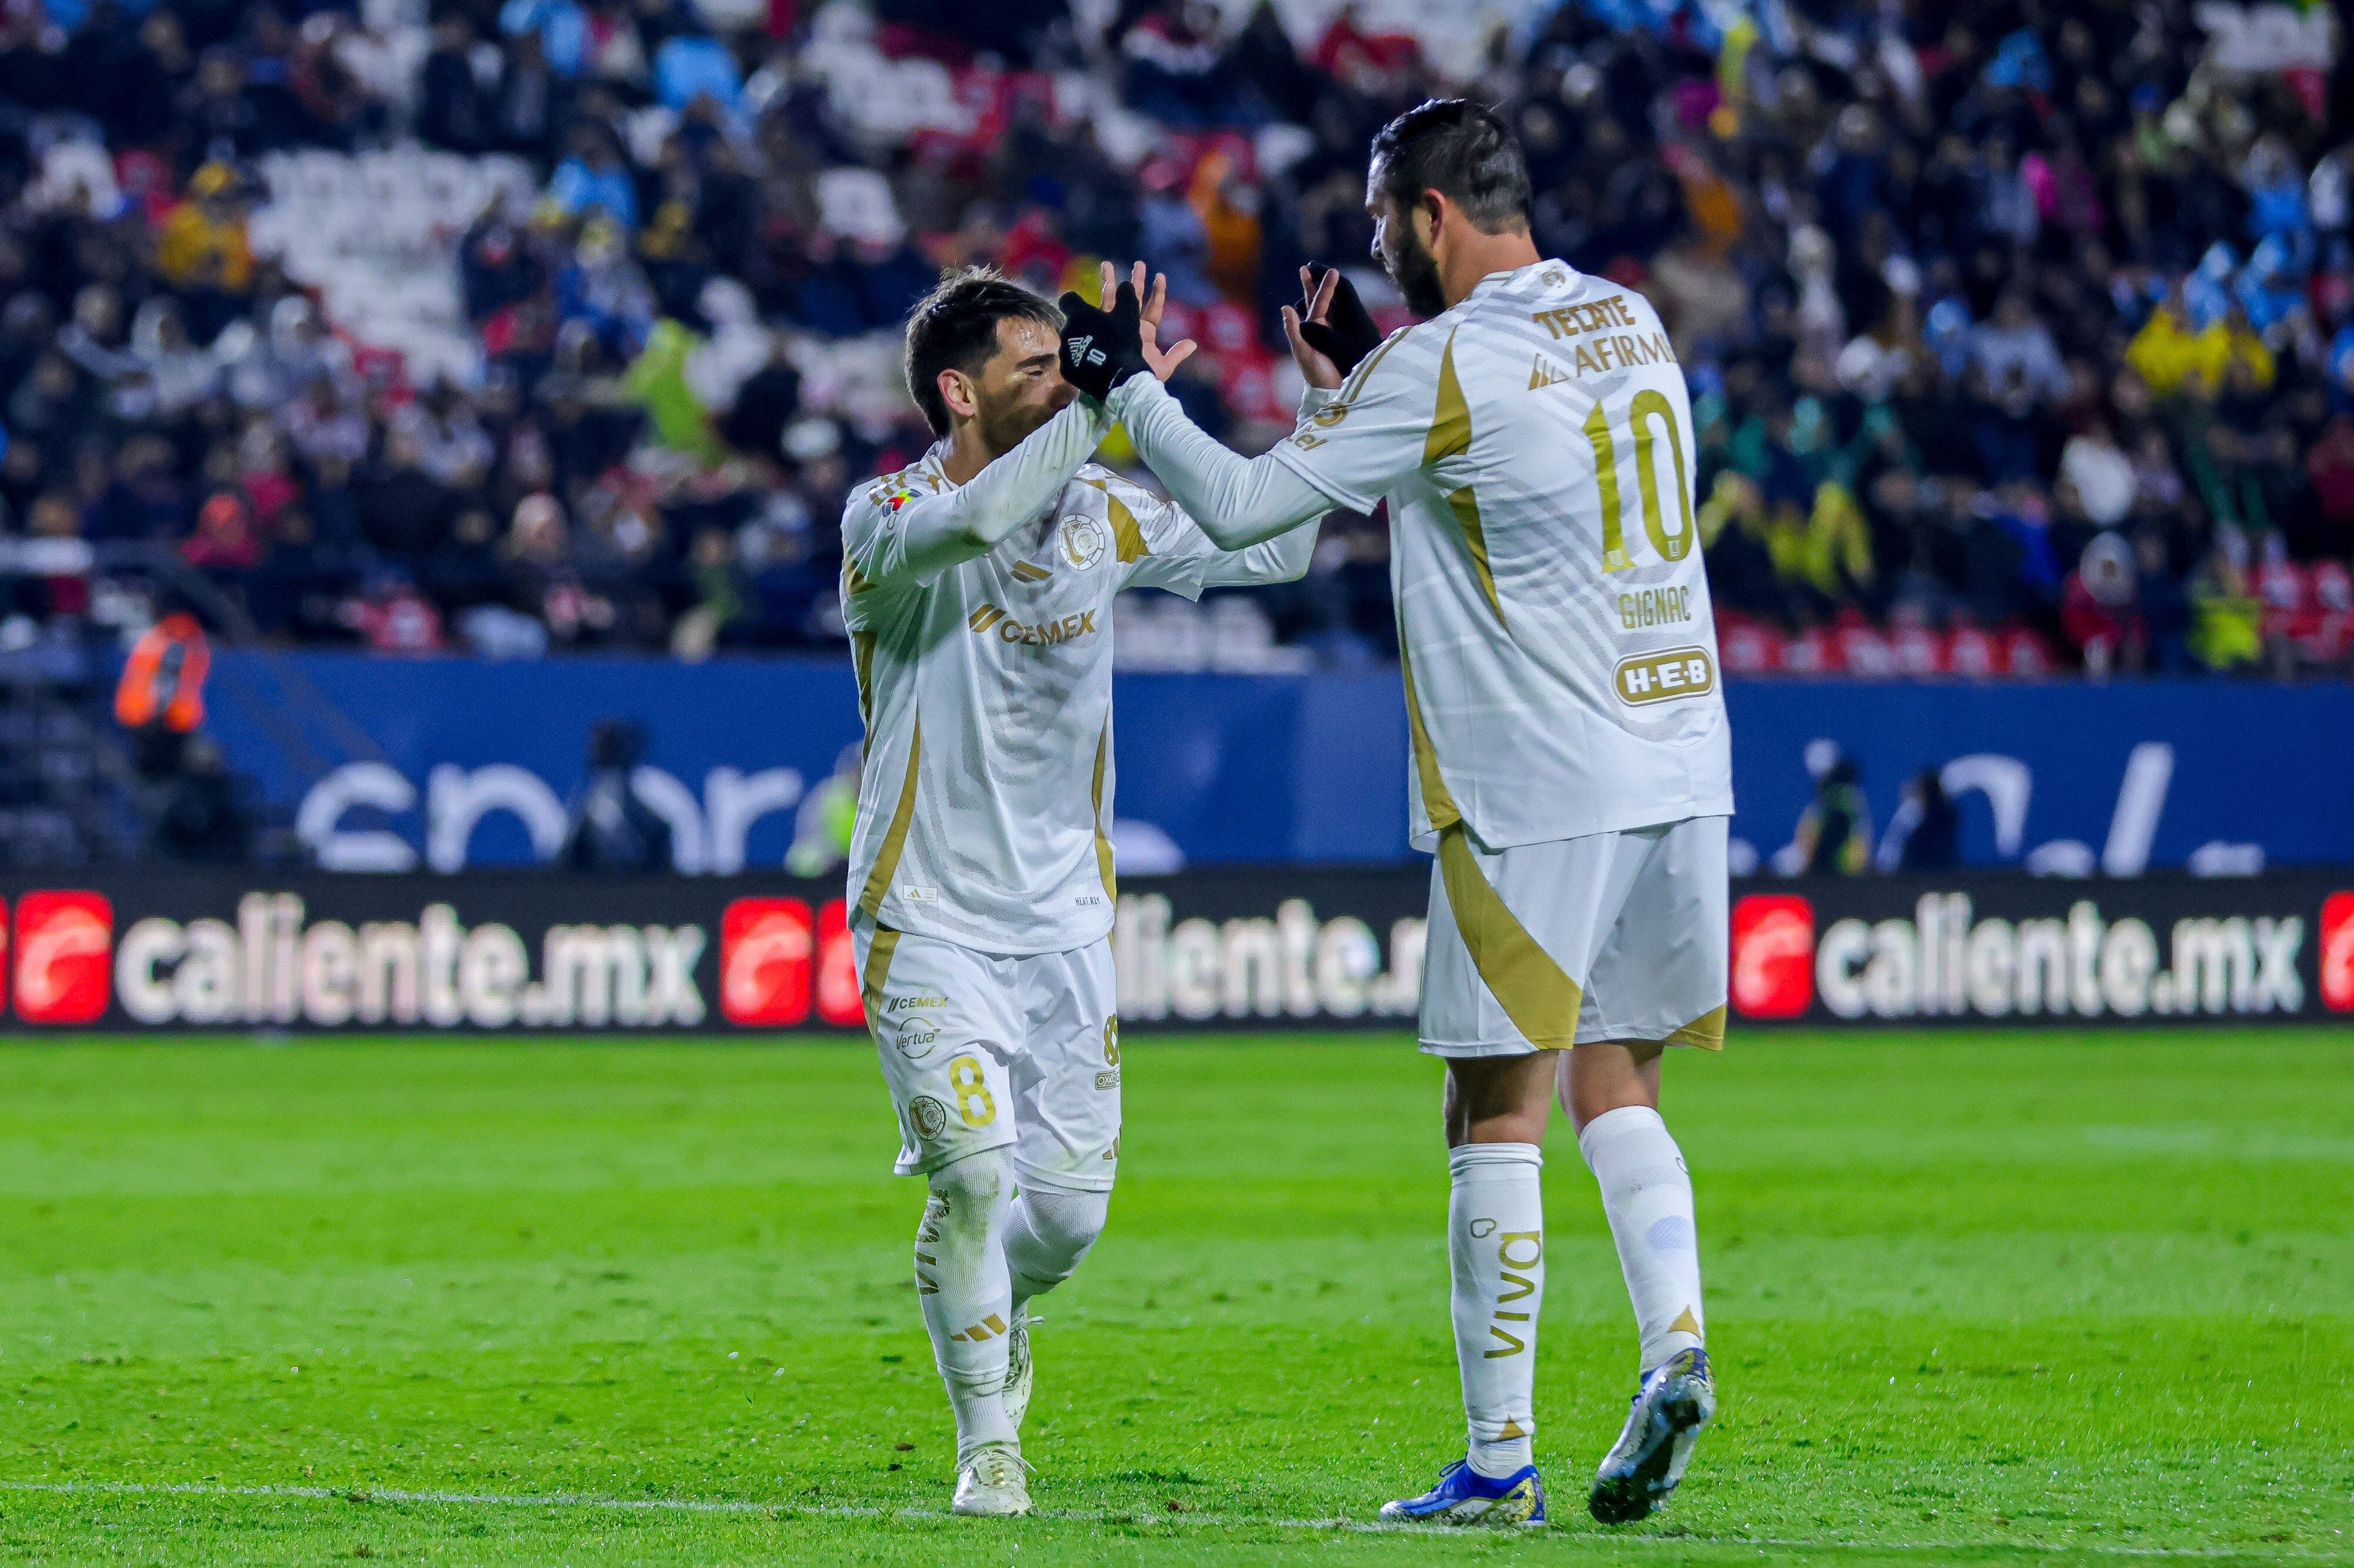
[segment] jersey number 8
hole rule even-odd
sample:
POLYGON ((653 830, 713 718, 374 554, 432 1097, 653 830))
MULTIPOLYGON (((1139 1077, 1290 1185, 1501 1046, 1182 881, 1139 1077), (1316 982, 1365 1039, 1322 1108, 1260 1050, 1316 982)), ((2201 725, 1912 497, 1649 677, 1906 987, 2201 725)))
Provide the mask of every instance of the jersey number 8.
MULTIPOLYGON (((1661 392, 1646 388, 1634 396, 1628 413, 1636 447, 1637 479, 1646 534, 1663 562, 1677 562, 1689 554, 1695 534, 1686 474, 1685 458, 1672 406, 1661 392), (1681 527, 1674 534, 1668 533, 1655 466, 1654 438, 1650 420, 1655 417, 1664 425, 1675 475, 1675 494, 1681 527)), ((1603 532, 1603 571, 1631 570, 1637 564, 1625 546, 1616 449, 1605 407, 1597 398, 1584 428, 1593 449, 1598 482, 1603 532)))
POLYGON ((969 1127, 978 1128, 988 1126, 994 1120, 997 1111, 977 1058, 966 1054, 953 1059, 949 1065, 949 1084, 955 1094, 960 1117, 969 1127))

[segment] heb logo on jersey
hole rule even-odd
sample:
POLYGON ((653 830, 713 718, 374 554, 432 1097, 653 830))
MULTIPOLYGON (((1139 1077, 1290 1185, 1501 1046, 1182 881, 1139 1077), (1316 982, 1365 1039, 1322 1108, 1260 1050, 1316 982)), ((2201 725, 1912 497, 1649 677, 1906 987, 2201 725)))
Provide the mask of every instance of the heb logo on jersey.
POLYGON ((1619 662, 1614 672, 1614 684, 1622 702, 1636 705, 1705 694, 1714 688, 1714 666, 1707 652, 1694 646, 1631 656, 1619 662))
POLYGON ((991 636, 1005 643, 1042 647, 1069 642, 1097 634, 1096 610, 1091 609, 1054 620, 1029 624, 1009 617, 1006 611, 991 604, 984 604, 969 618, 969 627, 977 635, 991 636))
POLYGON ((13 991, 16 1015, 27 1022, 45 1024, 84 1024, 97 1022, 106 1012, 111 999, 112 914, 108 899, 91 892, 34 892, 23 895, 16 915, 13 991))
POLYGON ((1771 1019, 1794 1018, 1804 1015, 1812 1004, 1815 949, 1813 908, 1806 898, 1793 895, 1750 895, 1739 899, 1732 913, 1730 940, 1730 999, 1734 1009, 1745 1017, 1771 1019))

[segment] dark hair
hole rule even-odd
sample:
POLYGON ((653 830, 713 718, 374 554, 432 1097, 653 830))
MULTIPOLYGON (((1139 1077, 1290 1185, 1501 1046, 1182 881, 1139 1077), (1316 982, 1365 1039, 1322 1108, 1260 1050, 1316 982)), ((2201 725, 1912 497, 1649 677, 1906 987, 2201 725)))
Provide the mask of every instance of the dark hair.
POLYGON ((1477 228, 1490 234, 1527 226, 1532 198, 1531 180, 1522 149, 1500 115, 1489 106, 1467 100, 1429 100, 1393 119, 1373 139, 1370 154, 1382 190, 1402 210, 1411 207, 1426 190, 1437 189, 1455 202, 1477 228))
POLYGON ((941 370, 954 368, 973 376, 999 345, 998 322, 1011 317, 1034 320, 1059 333, 1062 323, 1060 313, 1044 299, 986 266, 977 266, 946 271, 937 288, 915 306, 908 319, 903 364, 910 392, 936 436, 949 433, 949 415, 937 384, 941 370))

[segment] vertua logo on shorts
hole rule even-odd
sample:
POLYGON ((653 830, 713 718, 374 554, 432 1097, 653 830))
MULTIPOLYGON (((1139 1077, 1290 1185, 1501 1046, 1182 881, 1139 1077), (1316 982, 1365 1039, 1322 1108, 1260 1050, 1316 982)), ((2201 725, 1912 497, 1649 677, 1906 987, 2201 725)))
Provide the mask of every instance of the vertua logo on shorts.
POLYGON ((91 892, 34 892, 22 896, 16 915, 13 991, 17 1015, 27 1022, 48 1024, 87 1024, 104 1015, 111 999, 111 908, 106 897, 91 892))
POLYGON ((814 928, 810 906, 800 899, 748 896, 733 900, 723 911, 720 936, 720 995, 722 1013, 730 1022, 744 1026, 774 1027, 799 1023, 807 1017, 811 1006, 814 928))
POLYGON ((1737 901, 1731 915, 1730 992, 1734 1008, 1745 1017, 1766 1019, 1793 1018, 1805 1014, 1813 1001, 1814 915, 1808 900, 1797 895, 1750 895, 1737 901))
POLYGON ((2333 1011, 2354 1012, 2354 891, 2342 891, 2329 895, 2323 902, 2319 925, 2319 993, 2324 1005, 2333 1011))

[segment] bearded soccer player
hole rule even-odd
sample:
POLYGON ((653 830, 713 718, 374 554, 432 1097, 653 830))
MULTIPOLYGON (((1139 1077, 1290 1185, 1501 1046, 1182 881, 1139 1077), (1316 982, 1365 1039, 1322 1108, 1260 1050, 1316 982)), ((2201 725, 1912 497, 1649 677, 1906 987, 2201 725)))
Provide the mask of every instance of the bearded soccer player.
POLYGON ((1670 1497, 1715 1404, 1704 1335, 1691 1191, 1684 1162, 1657 1108, 1665 1046, 1722 1046, 1725 998, 1729 744, 1691 483, 1695 444, 1684 380, 1653 308, 1633 291, 1539 257, 1526 225, 1530 184, 1521 151, 1491 110, 1458 100, 1426 103, 1395 119, 1373 141, 1367 188, 1377 258, 1423 322, 1383 339, 1338 273, 1302 274, 1307 297, 1284 321, 1317 406, 1272 453, 1246 462, 1202 434, 1150 376, 1124 379, 1110 398, 1145 461, 1219 545, 1241 548, 1340 505, 1366 513, 1386 499, 1413 765, 1409 782, 1415 844, 1436 853, 1420 1023, 1422 1049, 1445 1060, 1452 1312, 1469 1447, 1426 1494, 1385 1504, 1384 1518, 1493 1524, 1543 1523, 1545 1496, 1533 1460, 1533 1365, 1545 1276, 1540 1150, 1557 1088, 1598 1182, 1640 1331, 1639 1384, 1621 1436, 1600 1465, 1589 1507, 1606 1523, 1644 1518, 1670 1497))
POLYGON ((1063 374, 1060 313, 1045 301, 986 270, 953 274, 912 313, 904 351, 908 385, 939 440, 915 466, 880 479, 850 499, 843 521, 843 601, 867 736, 847 885, 865 1007, 901 1128, 897 1172, 926 1177, 930 1191, 913 1257, 920 1306, 956 1418, 958 1514, 1019 1515, 1030 1507, 1018 1436, 1031 1388, 1029 1303, 1070 1277, 1103 1228, 1119 1156, 1120 1080, 1111 930, 1113 923, 1112 599, 1123 587, 1152 586, 1196 598, 1205 586, 1293 580, 1308 567, 1313 530, 1227 554, 1176 507, 1087 461, 1111 424, 1101 399, 1119 373, 1165 377, 1193 349, 1155 345, 1161 284, 1140 305, 1143 270, 1115 291, 1105 268, 1106 337, 1080 346, 1063 374))

